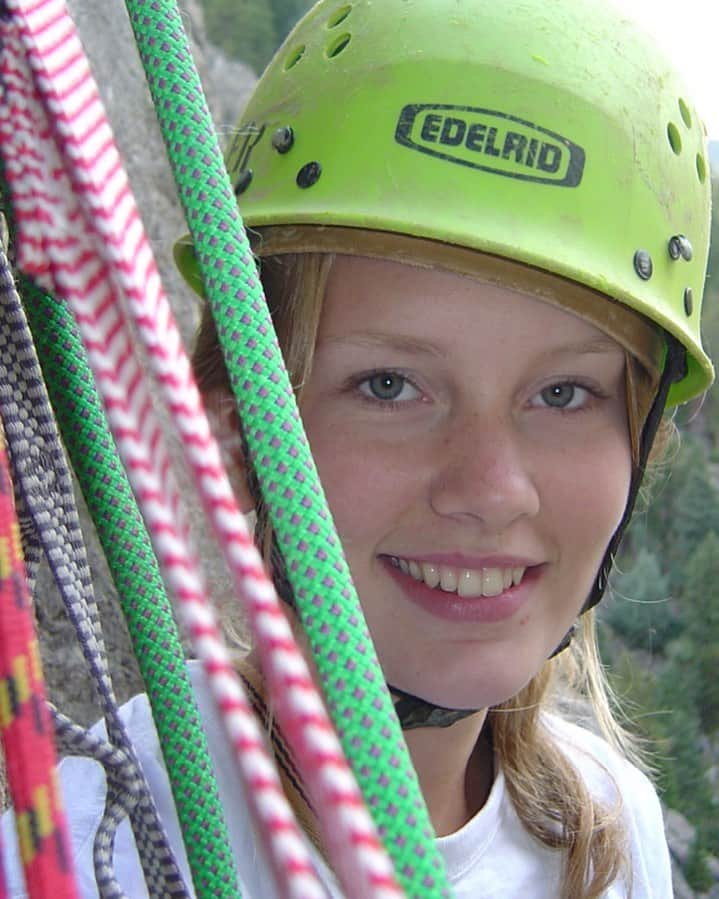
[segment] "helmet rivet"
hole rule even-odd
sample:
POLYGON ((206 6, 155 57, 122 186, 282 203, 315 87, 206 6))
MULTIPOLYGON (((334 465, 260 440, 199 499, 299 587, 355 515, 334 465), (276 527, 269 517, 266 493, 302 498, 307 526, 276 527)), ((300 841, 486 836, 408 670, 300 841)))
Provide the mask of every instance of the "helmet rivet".
POLYGON ((296 177, 296 182, 299 187, 305 189, 314 185, 319 179, 322 171, 321 166, 318 162, 312 161, 301 168, 296 177))
POLYGON ((687 287, 684 291, 684 304, 685 312, 687 316, 691 316, 693 309, 693 292, 691 288, 687 287))
POLYGON ((249 186, 253 178, 253 169, 242 169, 239 173, 234 190, 236 196, 238 196, 245 192, 249 186))
POLYGON ((289 126, 284 126, 279 128, 273 133, 271 141, 273 147, 278 153, 283 154, 287 153, 292 147, 294 143, 294 134, 293 129, 289 126))
POLYGON ((693 249, 691 244, 686 236, 679 234, 671 237, 668 244, 668 249, 670 257, 675 260, 682 258, 686 261, 691 261, 693 254, 693 249))
POLYGON ((652 277, 653 271, 653 264, 650 254, 645 250, 637 250, 634 256, 634 268, 639 277, 643 280, 648 280, 652 277))

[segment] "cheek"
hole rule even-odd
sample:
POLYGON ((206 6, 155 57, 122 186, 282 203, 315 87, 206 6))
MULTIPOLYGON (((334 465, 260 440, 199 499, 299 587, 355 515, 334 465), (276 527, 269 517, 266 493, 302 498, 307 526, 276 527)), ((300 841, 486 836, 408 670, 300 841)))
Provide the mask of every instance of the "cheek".
POLYGON ((366 445, 359 440, 345 437, 335 429, 318 428, 310 418, 307 429, 313 454, 324 490, 338 531, 349 553, 354 542, 382 532, 383 525, 396 507, 399 494, 402 490, 403 479, 397 470, 394 461, 378 450, 376 444, 366 445))
POLYGON ((631 478, 631 456, 628 442, 623 433, 615 438, 598 441, 587 453, 566 454, 565 459, 555 460, 554 473, 546 479, 545 510, 549 510, 564 532, 566 542, 578 547, 577 551, 599 563, 612 536, 621 522, 626 508, 631 478))

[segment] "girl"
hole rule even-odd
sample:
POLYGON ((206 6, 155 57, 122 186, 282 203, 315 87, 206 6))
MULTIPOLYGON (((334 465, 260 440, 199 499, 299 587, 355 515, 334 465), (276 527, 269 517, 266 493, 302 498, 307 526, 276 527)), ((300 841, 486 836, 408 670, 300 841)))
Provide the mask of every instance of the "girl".
MULTIPOLYGON (((621 732, 611 715, 596 653, 593 614, 635 500, 667 403, 674 405, 706 390, 713 374, 699 337, 699 316, 708 245, 709 181, 702 126, 673 70, 637 30, 601 0, 514 0, 500 4, 479 0, 321 0, 290 35, 261 80, 235 134, 228 161, 315 458, 457 897, 670 897, 671 877, 659 803, 646 777, 623 755, 621 732), (604 738, 569 722, 552 701, 570 685, 590 699, 604 738)), ((242 440, 214 327, 206 311, 195 353, 196 372, 236 475, 238 493, 257 516, 257 535, 281 595, 291 608, 293 598, 242 440)), ((245 897, 272 896, 271 881, 206 689, 195 674, 245 897)), ((92 896, 90 846, 104 788, 81 759, 61 768, 85 889, 92 896)), ((179 844, 175 815, 145 699, 137 696, 125 714, 171 839, 179 844)), ((129 896, 145 895, 129 836, 120 833, 115 866, 129 896)), ((338 895, 300 786, 289 793, 312 839, 330 895, 338 895)), ((190 282, 200 287, 191 245, 186 239, 177 245, 178 263, 190 282)), ((240 665, 258 708, 267 710, 251 653, 240 665)))

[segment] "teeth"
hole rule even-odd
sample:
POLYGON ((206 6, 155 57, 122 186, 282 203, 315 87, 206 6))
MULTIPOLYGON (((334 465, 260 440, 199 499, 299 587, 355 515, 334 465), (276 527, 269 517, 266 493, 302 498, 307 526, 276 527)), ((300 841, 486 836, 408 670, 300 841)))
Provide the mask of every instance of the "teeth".
POLYGON ((440 588, 446 592, 457 592, 459 575, 458 570, 444 566, 439 566, 440 582, 440 588))
POLYGON ((503 580, 503 569, 493 569, 483 569, 482 574, 482 593, 486 596, 496 596, 502 593, 504 589, 503 580))
POLYGON ((458 579, 457 592, 460 597, 469 597, 481 595, 483 592, 483 581, 484 579, 482 570, 462 570, 458 579))
POLYGON ((422 563, 421 567, 422 579, 427 585, 434 588, 440 584, 440 576, 439 567, 428 563, 422 563))
POLYGON ((393 556, 392 563, 406 574, 432 588, 439 588, 446 592, 456 593, 462 597, 496 597, 509 588, 520 584, 526 570, 524 567, 502 568, 460 569, 447 566, 406 560, 393 556))

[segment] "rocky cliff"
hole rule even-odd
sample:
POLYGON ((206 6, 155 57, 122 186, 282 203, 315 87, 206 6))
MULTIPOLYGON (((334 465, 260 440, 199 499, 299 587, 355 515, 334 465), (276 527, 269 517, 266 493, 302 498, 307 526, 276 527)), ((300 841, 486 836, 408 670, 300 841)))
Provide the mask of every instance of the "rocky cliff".
MULTIPOLYGON (((99 3, 95 0, 67 0, 77 22, 106 105, 162 275, 184 335, 190 340, 196 321, 197 301, 176 273, 170 257, 173 240, 186 229, 124 7, 120 1, 99 3)), ((85 724, 95 719, 98 713, 93 690, 80 651, 48 573, 43 570, 36 593, 37 613, 40 624, 44 668, 52 699, 70 716, 85 724)), ((200 6, 196 0, 182 0, 183 17, 219 133, 225 135, 235 122, 253 84, 255 78, 250 68, 228 59, 206 41, 200 6)), ((116 689, 121 700, 142 688, 124 625, 102 556, 87 524, 88 547, 116 689)), ((694 895, 683 879, 679 866, 686 863, 694 833, 683 817, 672 811, 668 818, 668 829, 676 871, 675 891, 678 899, 687 899, 694 895)), ((707 896, 719 896, 719 886, 707 896)))
MULTIPOLYGON (((170 298, 183 335, 189 343, 196 324, 198 300, 184 284, 171 261, 172 242, 186 230, 183 216, 123 2, 98 3, 93 0, 69 0, 68 5, 80 32, 133 187, 133 191, 156 256, 166 290, 170 298)), ((93 688, 82 655, 47 569, 42 570, 36 593, 37 613, 40 624, 44 669, 51 697, 61 709, 80 723, 89 723, 99 716, 93 688)), ((206 42, 201 8, 195 0, 184 0, 180 4, 185 25, 218 131, 223 135, 232 128, 255 80, 252 70, 240 63, 230 60, 206 42)), ((85 517, 88 548, 116 692, 120 701, 142 689, 123 619, 116 603, 114 589, 89 523, 85 517)))

